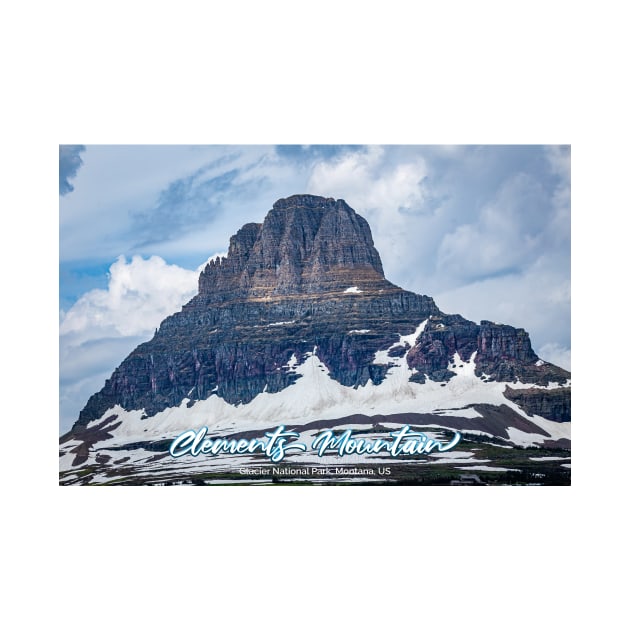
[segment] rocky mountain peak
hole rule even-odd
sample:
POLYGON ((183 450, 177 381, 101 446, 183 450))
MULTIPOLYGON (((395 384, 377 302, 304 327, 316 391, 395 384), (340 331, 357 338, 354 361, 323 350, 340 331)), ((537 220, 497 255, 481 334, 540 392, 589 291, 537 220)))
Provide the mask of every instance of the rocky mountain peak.
POLYGON ((307 294, 337 292, 353 287, 361 291, 389 288, 393 286, 384 277, 380 256, 375 248, 368 223, 342 200, 303 194, 276 201, 262 224, 250 223, 243 226, 231 239, 227 258, 211 261, 202 272, 199 282, 199 293, 211 301, 307 294))
POLYGON ((343 199, 337 200, 333 198, 327 198, 319 196, 307 194, 298 194, 277 200, 273 205, 273 209, 292 209, 297 208, 320 209, 329 208, 339 204, 348 207, 343 199))
MULTIPOLYGON (((407 292, 386 280, 367 222, 342 200, 306 195, 297 195, 277 201, 261 223, 247 223, 231 238, 227 257, 211 260, 199 277, 199 295, 163 321, 151 340, 138 346, 113 373, 101 390, 90 397, 74 428, 78 431, 117 406, 129 410, 141 410, 148 418, 168 408, 216 397, 230 405, 247 405, 263 392, 274 395, 290 387, 301 377, 294 369, 315 354, 330 378, 341 386, 357 391, 368 385, 377 388, 386 381, 394 368, 401 368, 404 386, 399 399, 422 400, 425 390, 432 396, 454 378, 457 392, 473 386, 481 393, 477 402, 487 403, 483 388, 500 384, 500 400, 550 420, 565 422, 570 418, 570 373, 537 358, 525 330, 484 320, 479 325, 456 314, 442 314, 431 297, 407 292)), ((448 404, 461 408, 461 402, 449 399, 448 404)), ((496 405, 497 391, 489 399, 496 405)))

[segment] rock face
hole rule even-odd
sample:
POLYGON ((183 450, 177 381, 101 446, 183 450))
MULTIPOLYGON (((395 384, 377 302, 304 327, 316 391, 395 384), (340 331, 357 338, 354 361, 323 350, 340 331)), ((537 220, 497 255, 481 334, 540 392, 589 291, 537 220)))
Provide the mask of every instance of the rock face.
POLYGON ((418 370, 412 379, 417 382, 425 382, 426 377, 440 381, 448 380, 456 374, 448 368, 455 364, 454 354, 458 353, 460 359, 466 361, 475 353, 475 374, 489 381, 519 381, 547 386, 552 381, 564 383, 570 376, 569 372, 540 360, 532 350, 529 336, 524 329, 516 329, 510 326, 498 324, 483 320, 478 325, 457 315, 441 315, 430 319, 415 347, 410 350, 408 360, 409 366, 418 370))
MULTIPOLYGON (((292 384, 298 376, 288 366, 293 357, 299 364, 314 348, 333 379, 350 388, 383 381, 389 366, 374 363, 375 352, 392 347, 402 335, 410 335, 424 319, 429 321, 407 355, 408 366, 414 369, 413 381, 448 381, 454 374, 450 368, 458 358, 466 361, 475 354, 475 373, 486 380, 515 381, 541 386, 566 382, 570 373, 537 359, 525 330, 483 321, 478 325, 459 316, 443 314, 430 297, 407 292, 386 280, 368 223, 343 201, 303 194, 277 201, 262 224, 248 223, 231 238, 227 258, 211 260, 199 277, 199 293, 177 313, 164 320, 151 340, 137 347, 114 372, 101 391, 91 396, 74 427, 78 431, 117 404, 127 410, 143 408, 147 417, 189 399, 189 405, 215 394, 232 404, 247 403, 262 391, 277 392, 292 384)), ((571 411, 544 388, 513 391, 505 395, 525 409, 553 420, 565 420, 571 411)), ((390 357, 403 356, 407 349, 400 346, 390 351, 390 357)))
POLYGON ((515 402, 520 407, 530 415, 538 415, 559 422, 569 422, 571 419, 571 394, 570 387, 546 390, 542 390, 534 388, 522 389, 513 389, 507 386, 505 393, 506 398, 515 402))
POLYGON ((248 223, 231 238, 227 258, 211 262, 200 276, 198 293, 206 299, 206 303, 219 303, 237 299, 323 293, 347 288, 352 283, 359 288, 377 289, 392 287, 384 278, 380 256, 374 247, 369 224, 343 201, 305 195, 298 195, 276 202, 262 224, 248 223))

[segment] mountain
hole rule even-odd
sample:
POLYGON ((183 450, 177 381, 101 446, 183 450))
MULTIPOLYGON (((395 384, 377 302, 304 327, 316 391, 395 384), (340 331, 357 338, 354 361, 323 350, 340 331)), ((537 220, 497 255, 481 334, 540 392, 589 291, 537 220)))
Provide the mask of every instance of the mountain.
POLYGON ((114 465, 117 453, 137 450, 150 455, 140 462, 136 453, 120 463, 125 477, 136 474, 129 461, 146 472, 142 463, 172 464, 164 445, 181 431, 205 425, 218 434, 267 430, 280 424, 305 428, 358 426, 382 429, 384 423, 454 429, 505 446, 569 447, 570 373, 539 358, 532 349, 526 330, 482 320, 479 325, 458 315, 442 313, 431 297, 410 293, 387 280, 367 222, 343 201, 303 194, 277 200, 261 224, 247 223, 231 238, 227 257, 211 260, 199 276, 199 293, 178 312, 165 319, 151 340, 138 346, 113 373, 100 391, 91 396, 70 433, 60 439, 63 480, 76 480, 77 469, 95 468, 86 474, 90 480, 121 477, 114 465))

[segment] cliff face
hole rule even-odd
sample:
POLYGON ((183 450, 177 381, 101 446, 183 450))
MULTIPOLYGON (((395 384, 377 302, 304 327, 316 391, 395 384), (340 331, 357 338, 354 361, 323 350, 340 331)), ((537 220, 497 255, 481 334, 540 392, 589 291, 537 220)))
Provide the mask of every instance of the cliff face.
MULTIPOLYGON (((189 400, 189 405, 215 394, 232 404, 247 403, 262 391, 277 392, 292 384, 297 378, 289 362, 301 363, 306 354, 314 351, 330 372, 330 377, 349 387, 382 382, 390 366, 374 362, 376 351, 387 349, 428 320, 406 358, 417 382, 450 380, 455 353, 465 361, 475 354, 475 373, 483 379, 545 385, 552 381, 564 383, 570 375, 560 368, 539 361, 524 330, 482 321, 480 326, 457 315, 442 314, 431 298, 406 291, 387 281, 367 222, 343 201, 303 194, 277 201, 262 224, 248 223, 231 238, 227 258, 210 262, 199 277, 199 292, 181 311, 164 320, 152 340, 137 347, 114 372, 101 391, 91 396, 74 427, 78 430, 117 404, 126 409, 144 409, 147 416, 189 400)), ((550 419, 565 419, 566 413, 541 398, 540 390, 533 388, 529 394, 510 394, 510 400, 550 419)))
POLYGON ((559 422, 570 422, 571 418, 571 392, 570 388, 565 387, 547 390, 542 390, 534 388, 524 389, 513 389, 506 385, 505 397, 514 402, 529 415, 536 415, 559 422))
POLYGON ((224 302, 232 299, 320 293, 345 289, 352 285, 371 290, 392 286, 384 278, 380 257, 374 246, 368 223, 351 209, 344 201, 304 195, 297 195, 276 202, 262 224, 248 223, 231 238, 227 257, 209 264, 200 276, 199 293, 209 302, 224 302))
POLYGON ((409 366, 418 370, 412 379, 417 382, 425 382, 426 377, 440 381, 449 380, 455 373, 448 368, 455 364, 454 354, 458 353, 460 359, 466 361, 475 353, 475 374, 487 381, 503 381, 510 382, 518 380, 524 383, 547 385, 552 382, 565 383, 570 376, 567 371, 540 360, 532 349, 528 333, 523 329, 516 329, 508 325, 497 324, 484 320, 478 325, 457 315, 441 315, 430 319, 415 347, 410 350, 408 357, 409 366))

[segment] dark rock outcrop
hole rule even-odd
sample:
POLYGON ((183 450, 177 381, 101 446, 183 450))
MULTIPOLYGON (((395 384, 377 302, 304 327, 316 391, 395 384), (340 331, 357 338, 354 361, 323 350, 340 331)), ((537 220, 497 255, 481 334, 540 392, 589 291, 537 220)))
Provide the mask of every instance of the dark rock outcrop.
POLYGON ((570 377, 569 373, 561 368, 539 360, 532 349, 528 333, 523 329, 517 329, 507 325, 497 324, 484 320, 478 325, 458 315, 441 315, 431 317, 419 339, 408 355, 408 364, 419 371, 411 378, 417 382, 425 382, 425 376, 437 381, 447 381, 456 374, 449 368, 453 361, 456 352, 463 361, 468 361, 473 353, 477 353, 475 357, 475 374, 490 381, 498 381, 532 383, 547 385, 551 382, 565 383, 570 377))
POLYGON ((526 389, 514 389, 507 386, 504 394, 508 399, 513 401, 529 415, 536 415, 559 422, 569 422, 571 419, 571 387, 566 387, 551 389, 530 388, 526 389))
POLYGON ((419 371, 411 379, 417 382, 425 382, 426 377, 438 381, 447 381, 456 374, 448 369, 454 354, 458 352, 462 360, 468 361, 473 353, 477 349, 478 327, 474 322, 469 321, 458 315, 445 315, 441 314, 430 318, 415 345, 410 351, 407 358, 409 366, 419 371))

